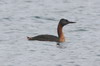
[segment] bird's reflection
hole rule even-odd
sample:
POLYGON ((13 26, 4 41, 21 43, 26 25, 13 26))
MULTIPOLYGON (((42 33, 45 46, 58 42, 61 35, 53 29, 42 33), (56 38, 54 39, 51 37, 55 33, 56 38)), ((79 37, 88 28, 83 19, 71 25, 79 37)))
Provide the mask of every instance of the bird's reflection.
POLYGON ((67 48, 67 44, 64 42, 57 42, 56 46, 58 47, 56 48, 61 48, 62 49, 67 48))

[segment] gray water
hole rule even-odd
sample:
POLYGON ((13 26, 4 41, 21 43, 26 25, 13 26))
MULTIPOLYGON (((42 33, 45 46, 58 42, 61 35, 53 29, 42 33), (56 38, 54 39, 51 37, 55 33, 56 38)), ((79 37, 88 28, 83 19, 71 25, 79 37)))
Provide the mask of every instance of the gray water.
POLYGON ((100 66, 100 0, 0 0, 0 66, 100 66), (60 47, 56 45, 58 43, 54 42, 36 41, 28 41, 26 37, 29 36, 34 36, 44 34, 57 35, 56 31, 58 22, 62 18, 69 19, 67 20, 78 22, 75 24, 71 24, 64 27, 63 31, 66 38, 66 42, 62 43, 60 47))

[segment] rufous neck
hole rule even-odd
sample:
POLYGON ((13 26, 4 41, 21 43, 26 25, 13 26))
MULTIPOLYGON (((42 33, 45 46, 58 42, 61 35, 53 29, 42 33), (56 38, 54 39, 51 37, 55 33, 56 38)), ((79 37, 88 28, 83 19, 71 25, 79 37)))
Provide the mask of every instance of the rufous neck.
POLYGON ((57 33, 58 31, 59 42, 64 42, 65 40, 65 38, 62 30, 63 26, 60 24, 58 24, 57 33))

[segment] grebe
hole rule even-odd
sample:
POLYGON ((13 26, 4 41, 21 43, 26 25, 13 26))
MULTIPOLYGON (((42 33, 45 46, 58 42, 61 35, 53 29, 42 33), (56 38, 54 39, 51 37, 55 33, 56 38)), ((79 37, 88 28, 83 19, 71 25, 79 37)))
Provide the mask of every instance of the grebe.
POLYGON ((27 37, 28 40, 34 40, 43 41, 47 41, 60 42, 64 42, 65 40, 65 39, 62 29, 65 25, 72 23, 76 23, 77 22, 72 22, 65 19, 61 19, 58 24, 57 30, 58 36, 57 38, 57 36, 49 35, 40 35, 33 37, 27 37))

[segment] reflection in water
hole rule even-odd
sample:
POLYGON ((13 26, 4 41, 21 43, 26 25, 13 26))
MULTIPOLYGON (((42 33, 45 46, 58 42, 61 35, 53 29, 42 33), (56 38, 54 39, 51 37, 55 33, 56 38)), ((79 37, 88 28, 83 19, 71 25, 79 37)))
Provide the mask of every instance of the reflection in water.
POLYGON ((57 42, 57 48, 61 48, 62 49, 67 48, 66 42, 57 42))

